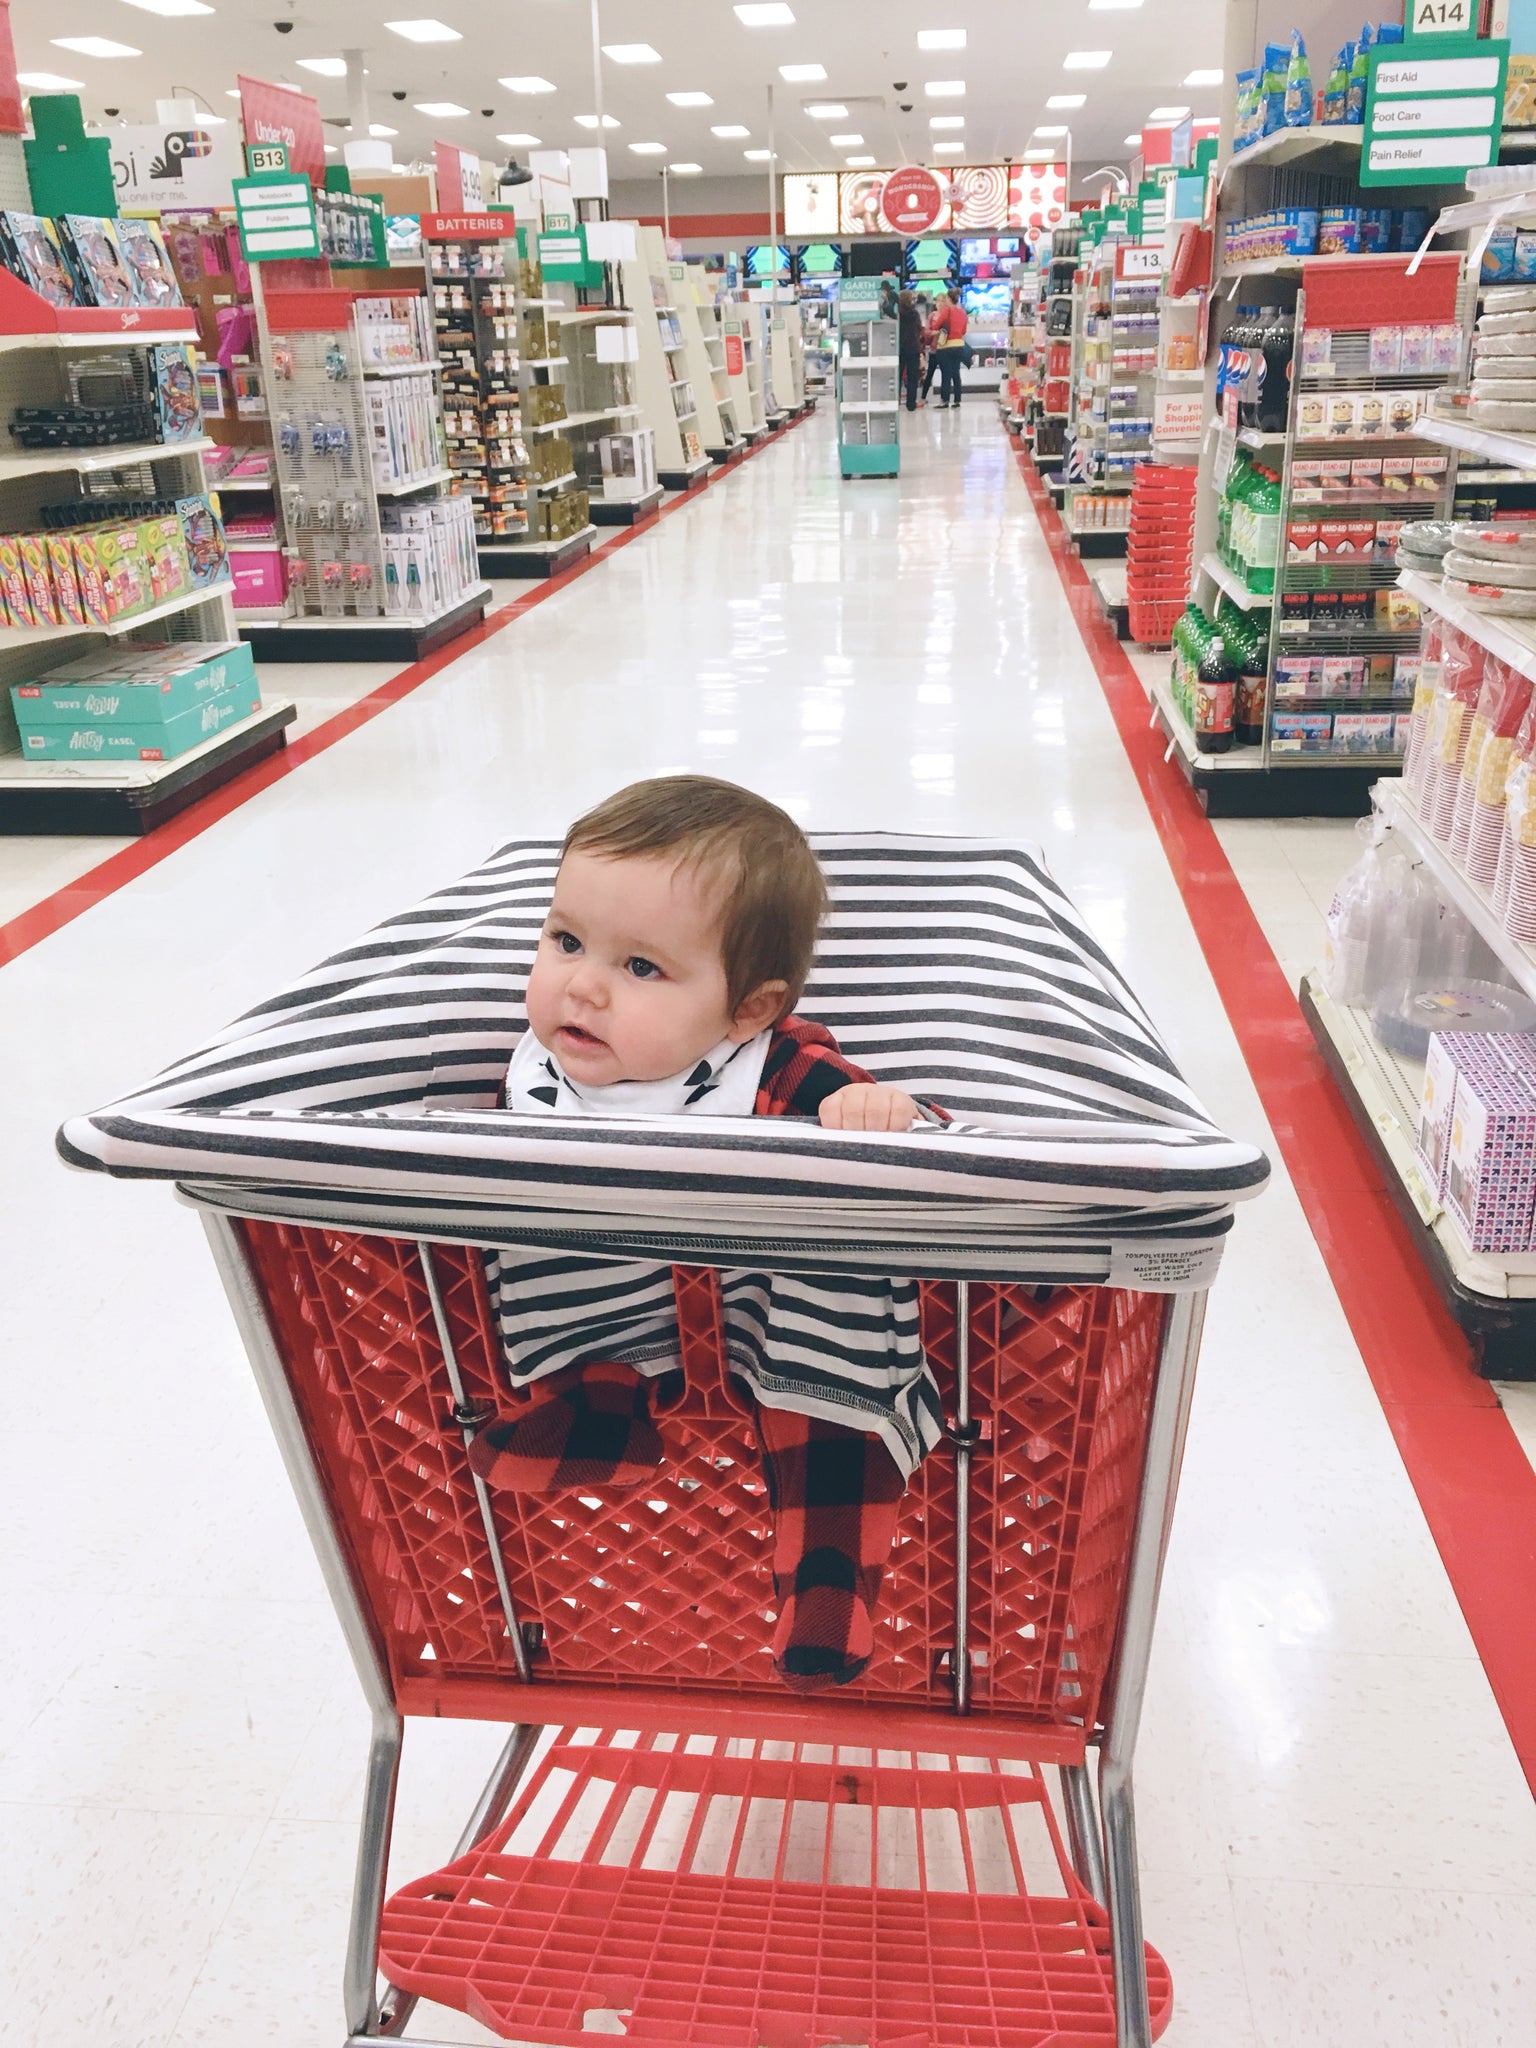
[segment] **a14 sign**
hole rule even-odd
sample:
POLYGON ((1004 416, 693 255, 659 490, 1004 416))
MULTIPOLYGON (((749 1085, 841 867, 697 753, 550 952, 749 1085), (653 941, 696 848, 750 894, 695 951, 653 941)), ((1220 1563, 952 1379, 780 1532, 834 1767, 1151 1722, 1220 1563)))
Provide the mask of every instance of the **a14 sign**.
POLYGON ((1467 0, 1413 0, 1404 23, 1406 40, 1439 35, 1462 36, 1476 34, 1475 11, 1467 0))

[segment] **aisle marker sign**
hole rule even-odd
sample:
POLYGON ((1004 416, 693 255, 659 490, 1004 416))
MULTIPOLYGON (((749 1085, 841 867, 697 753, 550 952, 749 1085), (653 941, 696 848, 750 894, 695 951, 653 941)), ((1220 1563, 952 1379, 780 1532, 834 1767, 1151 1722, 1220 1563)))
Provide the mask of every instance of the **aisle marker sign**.
POLYGON ((1416 32, 1405 43, 1372 50, 1368 77, 1361 173, 1363 187, 1399 184, 1461 184, 1464 170, 1496 164, 1502 125, 1509 42, 1453 33, 1451 21, 1438 19, 1442 7, 1447 16, 1464 0, 1415 0, 1416 32), (1417 22, 1418 15, 1437 14, 1432 27, 1417 22))
POLYGON ((313 189, 307 176, 295 173, 269 173, 232 181, 242 251, 249 262, 319 255, 320 245, 313 189))

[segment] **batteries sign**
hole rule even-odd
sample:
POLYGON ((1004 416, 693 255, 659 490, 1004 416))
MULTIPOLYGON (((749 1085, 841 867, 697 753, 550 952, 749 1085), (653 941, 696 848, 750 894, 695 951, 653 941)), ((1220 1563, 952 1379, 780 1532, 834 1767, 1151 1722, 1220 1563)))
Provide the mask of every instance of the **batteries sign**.
MULTIPOLYGON (((1403 45, 1387 45, 1372 51, 1367 85, 1361 171, 1361 185, 1462 183, 1464 171, 1496 163, 1503 113, 1509 42, 1452 34, 1438 22, 1431 28, 1416 22, 1416 33, 1403 45)), ((1430 0, 1416 0, 1415 12, 1430 12, 1430 0)))

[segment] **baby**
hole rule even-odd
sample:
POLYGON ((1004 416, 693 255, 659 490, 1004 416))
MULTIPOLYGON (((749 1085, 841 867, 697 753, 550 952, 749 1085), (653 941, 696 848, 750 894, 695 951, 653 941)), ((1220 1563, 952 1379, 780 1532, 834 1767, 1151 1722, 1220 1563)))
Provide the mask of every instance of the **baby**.
MULTIPOLYGON (((728 783, 683 774, 636 784, 599 805, 570 829, 526 995, 528 1025, 507 1072, 506 1106, 524 1113, 813 1116, 832 1130, 899 1132, 934 1112, 847 1062, 825 1027, 794 1017, 827 903, 824 878, 803 833, 777 806, 728 783)), ((729 1363, 750 1390, 774 1523, 775 1668, 791 1689, 810 1692, 857 1679, 873 1650, 872 1617, 906 1479, 942 1429, 937 1394, 921 1349, 914 1284, 852 1277, 835 1281, 725 1274, 729 1363)), ((523 1493, 647 1483, 664 1457, 649 1397, 674 1398, 681 1386, 669 1279, 649 1266, 546 1257, 504 1266, 497 1292, 502 1331, 515 1380, 534 1387, 533 1405, 484 1429, 470 1449, 473 1467, 492 1485, 523 1493)))

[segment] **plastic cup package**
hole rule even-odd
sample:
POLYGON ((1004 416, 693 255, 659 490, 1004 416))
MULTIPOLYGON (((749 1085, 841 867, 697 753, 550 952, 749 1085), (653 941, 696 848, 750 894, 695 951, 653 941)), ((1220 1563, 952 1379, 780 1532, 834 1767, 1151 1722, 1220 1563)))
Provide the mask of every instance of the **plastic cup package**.
POLYGON ((1518 990, 1471 978, 1463 980, 1414 981, 1384 988, 1373 1009, 1373 1025, 1381 1042, 1392 1050, 1414 1059, 1425 1059, 1431 1034, 1464 1032, 1527 1033, 1536 1030, 1536 1004, 1518 990))
POLYGON ((1504 591, 1536 591, 1536 560, 1494 559, 1455 547, 1444 557, 1443 574, 1471 583, 1483 583, 1504 591))
POLYGON ((1446 594, 1466 604, 1471 609, 1493 615, 1513 617, 1536 617, 1536 590, 1507 589, 1481 581, 1470 583, 1447 576, 1445 586, 1446 594))
POLYGON ((1536 312, 1536 286, 1525 284, 1489 287, 1483 292, 1481 301, 1483 317, 1479 322, 1480 329, 1488 317, 1523 312, 1536 312))
MULTIPOLYGON (((1528 532, 1523 524, 1506 522, 1491 524, 1458 524, 1449 528, 1451 546, 1459 552, 1499 563, 1518 562, 1536 567, 1536 526, 1528 532)), ((1502 579, 1490 575, 1489 580, 1497 581, 1502 579)))

